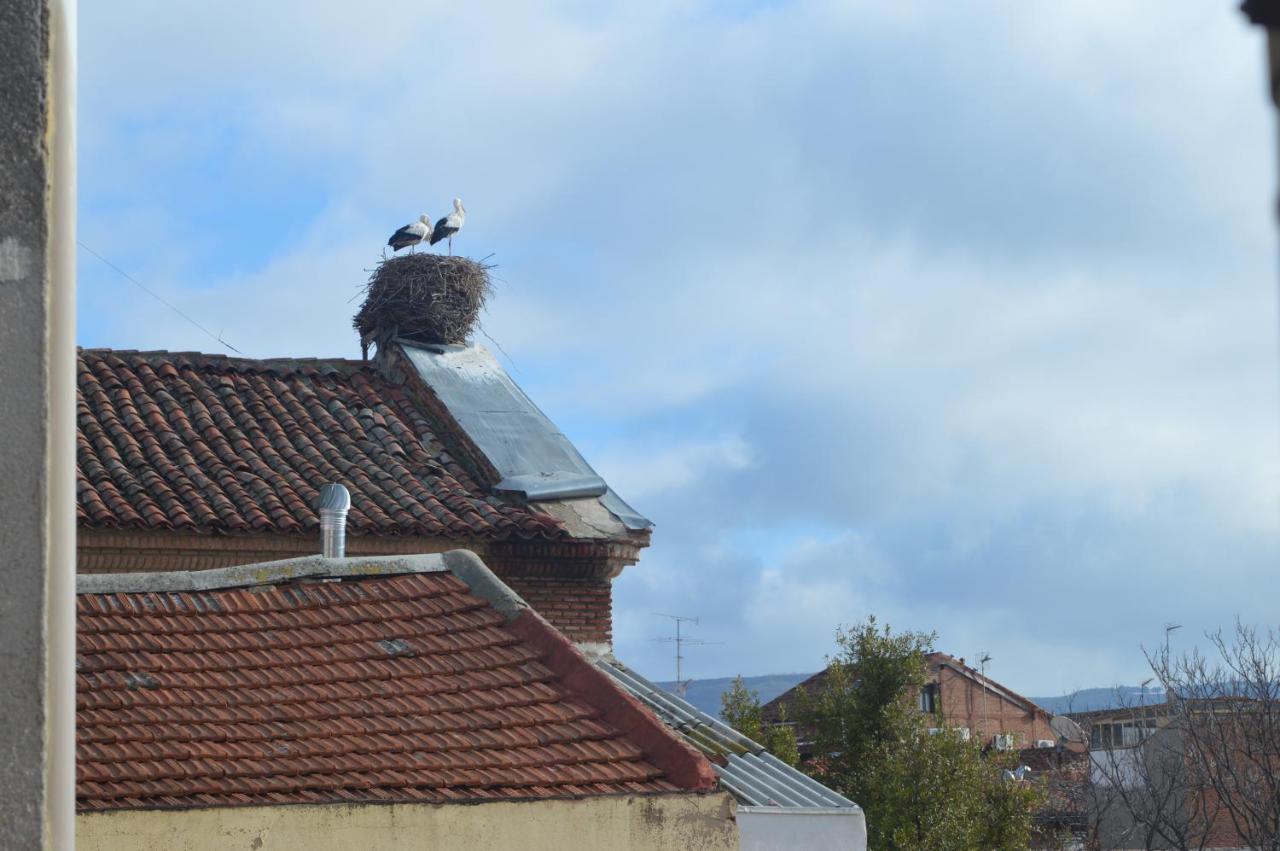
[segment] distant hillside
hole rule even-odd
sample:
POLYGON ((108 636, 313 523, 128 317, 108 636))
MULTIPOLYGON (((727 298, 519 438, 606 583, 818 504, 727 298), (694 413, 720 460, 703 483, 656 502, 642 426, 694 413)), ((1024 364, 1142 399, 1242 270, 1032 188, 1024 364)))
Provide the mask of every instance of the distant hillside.
MULTIPOLYGON (((701 710, 715 717, 719 717, 721 694, 730 689, 734 678, 725 677, 691 681, 684 698, 701 710)), ((812 675, 807 673, 795 673, 791 674, 774 674, 743 678, 748 689, 758 692, 760 703, 765 703, 812 675)), ((675 682, 668 681, 656 683, 666 690, 674 691, 675 682)))
POLYGON ((1130 686, 1118 686, 1109 688, 1095 688, 1083 689, 1068 695, 1053 697, 1035 697, 1030 699, 1053 714, 1066 714, 1125 706, 1137 706, 1146 703, 1160 703, 1165 700, 1164 690, 1149 687, 1144 690, 1140 687, 1130 686))
MULTIPOLYGON (((1164 702, 1164 691, 1149 687, 1145 690, 1136 686, 1120 686, 1107 688, 1088 688, 1066 695, 1030 698, 1036 703, 1052 714, 1065 714, 1125 706, 1164 702)), ((705 712, 719 718, 721 694, 731 688, 733 677, 720 677, 692 681, 684 698, 705 712)), ((764 675, 744 678, 747 687, 757 692, 761 703, 766 703, 813 674, 806 673, 764 675)), ((656 684, 670 691, 674 691, 674 681, 661 681, 656 684)))
MULTIPOLYGON (((1064 714, 1116 707, 1164 702, 1164 691, 1149 687, 1145 691, 1137 686, 1118 686, 1120 687, 1082 689, 1071 694, 1049 697, 1032 697, 1033 701, 1052 714, 1064 714)), ((733 677, 720 677, 693 681, 688 688, 686 699, 704 712, 719 717, 721 694, 731 687, 733 677)), ((744 678, 747 688, 758 692, 761 703, 765 703, 812 675, 807 673, 789 673, 764 675, 744 678)), ((657 683, 666 690, 674 690, 674 684, 671 680, 657 683)))

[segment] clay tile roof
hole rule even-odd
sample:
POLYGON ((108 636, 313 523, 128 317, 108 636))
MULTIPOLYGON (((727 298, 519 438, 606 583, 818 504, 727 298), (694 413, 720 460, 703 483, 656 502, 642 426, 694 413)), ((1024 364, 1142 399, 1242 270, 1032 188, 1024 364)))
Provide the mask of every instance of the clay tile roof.
POLYGON ((439 802, 705 790, 715 775, 672 750, 678 743, 613 687, 542 620, 527 610, 511 621, 451 572, 444 571, 181 592, 161 591, 82 593, 78 596, 77 673, 77 800, 80 810, 100 810, 260 804, 399 801, 439 802))
POLYGON ((352 534, 439 536, 458 540, 562 537, 561 523, 522 504, 500 500, 445 450, 451 440, 460 439, 399 386, 381 377, 370 363, 339 360, 254 360, 190 353, 81 350, 78 368, 78 523, 87 528, 183 529, 214 532, 305 533, 319 526, 313 506, 318 486, 329 480, 345 484, 354 498, 347 525, 352 534))

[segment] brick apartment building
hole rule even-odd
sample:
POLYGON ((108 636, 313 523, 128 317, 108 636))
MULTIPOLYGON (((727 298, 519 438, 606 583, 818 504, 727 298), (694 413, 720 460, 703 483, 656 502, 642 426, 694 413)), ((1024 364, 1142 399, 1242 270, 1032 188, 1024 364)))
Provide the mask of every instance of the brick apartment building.
MULTIPOLYGON (((938 726, 957 728, 967 736, 973 736, 991 746, 1002 750, 1048 748, 1055 747, 1068 728, 1040 706, 967 665, 964 660, 936 652, 925 655, 928 678, 918 697, 919 711, 938 716, 938 726)), ((762 706, 765 723, 778 723, 783 716, 794 719, 798 692, 815 692, 826 682, 827 673, 824 669, 762 706)))
MULTIPOLYGON (((1035 847, 1053 847, 1064 836, 1084 837, 1087 825, 1085 800, 1089 775, 1084 733, 1073 721, 1049 714, 1045 709, 952 656, 936 652, 925 655, 928 677, 916 698, 919 711, 934 718, 929 727, 957 729, 965 736, 979 740, 984 746, 1000 750, 1018 750, 1018 764, 1029 769, 1031 781, 1039 784, 1044 793, 1044 803, 1035 815, 1038 838, 1035 847)), ((828 675, 824 669, 761 707, 764 724, 794 724, 799 693, 820 690, 828 675)), ((804 760, 815 756, 803 730, 797 730, 799 750, 804 760)))

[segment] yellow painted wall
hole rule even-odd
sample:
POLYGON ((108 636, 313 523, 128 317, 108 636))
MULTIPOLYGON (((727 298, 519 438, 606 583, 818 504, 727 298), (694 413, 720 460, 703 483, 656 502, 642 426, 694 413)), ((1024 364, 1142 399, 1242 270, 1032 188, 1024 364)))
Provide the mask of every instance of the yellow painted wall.
POLYGON ((621 796, 568 800, 437 805, 420 804, 251 806, 167 811, 162 810, 83 813, 77 817, 77 851, 374 851, 417 849, 463 849, 470 851, 528 851, 687 849, 691 851, 727 851, 739 847, 733 800, 724 792, 709 795, 621 796))

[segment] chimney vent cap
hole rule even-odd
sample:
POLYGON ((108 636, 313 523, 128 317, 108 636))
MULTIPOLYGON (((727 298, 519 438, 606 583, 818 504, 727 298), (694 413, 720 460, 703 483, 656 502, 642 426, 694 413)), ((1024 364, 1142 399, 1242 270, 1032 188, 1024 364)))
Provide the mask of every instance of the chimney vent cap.
POLYGON ((345 486, 335 483, 329 483, 322 486, 319 491, 319 495, 316 504, 317 511, 333 510, 340 511, 347 511, 351 506, 351 500, 349 492, 345 486))

